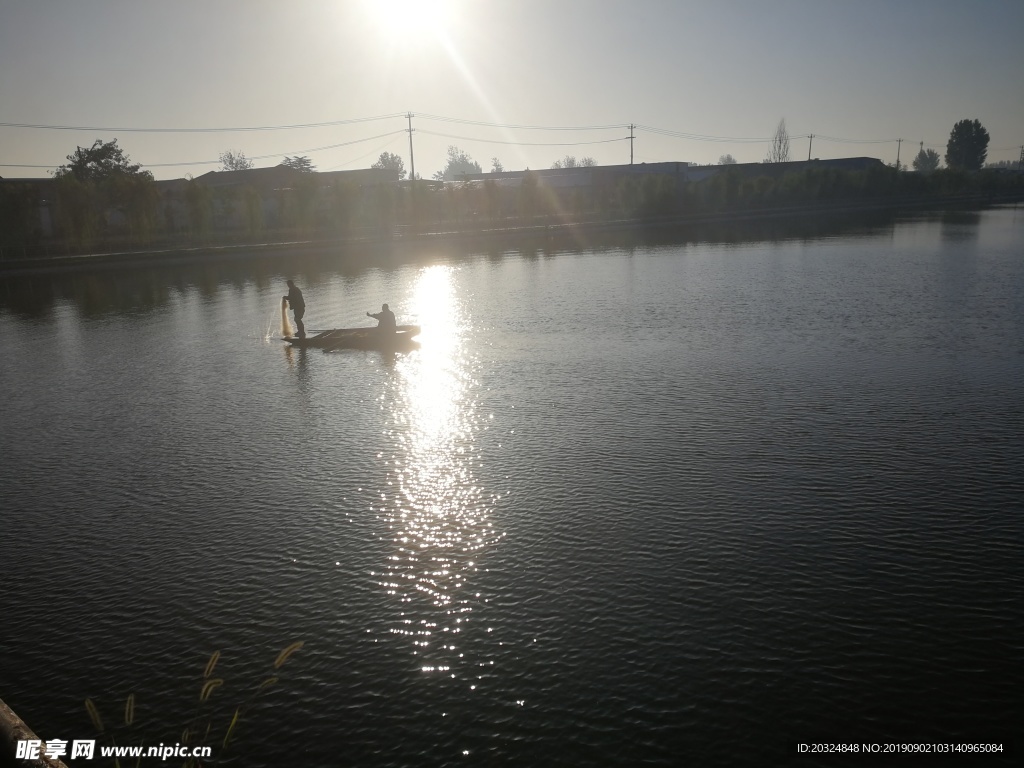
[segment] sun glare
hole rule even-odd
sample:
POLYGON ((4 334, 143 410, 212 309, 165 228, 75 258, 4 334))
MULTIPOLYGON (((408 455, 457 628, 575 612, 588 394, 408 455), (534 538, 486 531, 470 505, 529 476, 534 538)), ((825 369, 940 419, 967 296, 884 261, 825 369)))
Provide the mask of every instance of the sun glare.
POLYGON ((436 265, 422 270, 416 285, 409 310, 422 326, 420 337, 421 348, 415 361, 403 369, 407 377, 407 390, 412 411, 421 439, 430 442, 443 438, 445 432, 456 428, 452 423, 459 421, 461 401, 465 384, 461 375, 462 361, 458 358, 460 310, 455 293, 453 270, 448 266, 436 265))
POLYGON ((422 324, 421 348, 396 362, 397 377, 387 380, 396 386, 383 392, 384 412, 390 414, 385 433, 394 446, 386 488, 382 488, 380 512, 394 547, 378 580, 397 612, 390 633, 410 639, 416 662, 423 673, 450 679, 462 678, 473 690, 485 661, 463 643, 483 628, 474 609, 489 601, 479 592, 479 561, 502 537, 489 518, 493 499, 477 478, 475 467, 481 467, 477 439, 485 428, 475 403, 474 357, 467 352, 465 336, 468 318, 459 299, 457 270, 442 264, 420 270, 404 312, 422 324))
POLYGON ((449 0, 364 0, 364 6, 368 15, 392 43, 403 43, 410 44, 428 38, 436 38, 444 35, 451 20, 451 5, 449 0))

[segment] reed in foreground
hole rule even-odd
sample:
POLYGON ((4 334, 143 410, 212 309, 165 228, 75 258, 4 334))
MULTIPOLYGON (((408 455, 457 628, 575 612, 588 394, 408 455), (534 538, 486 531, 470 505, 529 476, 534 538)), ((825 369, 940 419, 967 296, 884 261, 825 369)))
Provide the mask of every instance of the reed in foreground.
MULTIPOLYGON (((218 764, 224 759, 237 727, 258 697, 280 681, 280 670, 290 657, 304 646, 304 641, 296 641, 281 650, 277 655, 272 666, 273 673, 254 686, 245 698, 235 706, 230 720, 219 717, 214 695, 225 685, 225 678, 213 677, 222 653, 218 650, 212 653, 204 667, 192 715, 181 734, 178 744, 183 752, 191 753, 194 747, 209 747, 219 752, 207 758, 187 757, 182 768, 200 768, 218 764), (220 726, 214 726, 219 719, 221 723, 226 722, 221 735, 220 726)), ((136 696, 133 692, 125 699, 122 724, 116 728, 107 728, 96 703, 90 698, 85 698, 85 709, 98 736, 97 743, 116 748, 119 744, 141 747, 140 753, 154 743, 145 741, 136 726, 136 696)), ((125 759, 127 765, 141 765, 142 753, 125 759)), ((113 765, 118 768, 122 767, 122 758, 113 755, 113 765)))

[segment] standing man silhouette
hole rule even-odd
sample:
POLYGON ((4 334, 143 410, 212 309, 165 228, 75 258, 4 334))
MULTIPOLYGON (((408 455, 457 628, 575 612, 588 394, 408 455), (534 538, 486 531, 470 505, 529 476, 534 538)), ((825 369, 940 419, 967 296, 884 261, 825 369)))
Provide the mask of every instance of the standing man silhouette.
POLYGON ((305 328, 302 320, 305 310, 305 302, 301 291, 290 278, 287 282, 289 289, 289 294, 282 298, 287 301, 292 310, 297 328, 297 338, 305 338, 305 328))

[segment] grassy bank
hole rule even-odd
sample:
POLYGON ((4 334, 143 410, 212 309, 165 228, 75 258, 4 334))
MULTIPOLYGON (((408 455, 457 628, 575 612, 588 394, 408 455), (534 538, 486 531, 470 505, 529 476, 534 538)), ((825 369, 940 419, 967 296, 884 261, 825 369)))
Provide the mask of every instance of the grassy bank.
MULTIPOLYGON (((502 245, 509 248, 551 240, 568 241, 578 247, 591 247, 610 233, 672 230, 685 238, 687 231, 772 220, 797 222, 883 212, 897 214, 904 211, 976 208, 1024 201, 1024 185, 954 194, 906 194, 869 197, 825 196, 806 201, 777 198, 768 202, 737 197, 729 203, 723 198, 718 204, 689 205, 682 210, 675 206, 647 204, 647 213, 618 217, 603 215, 570 216, 562 212, 532 217, 528 223, 513 217, 503 221, 471 219, 454 226, 417 231, 410 225, 395 225, 384 231, 377 229, 344 237, 285 239, 268 242, 221 242, 193 245, 62 254, 40 253, 31 257, 10 257, 10 248, 0 260, 0 272, 9 274, 150 265, 187 264, 228 261, 272 261, 317 255, 345 260, 357 256, 360 262, 373 261, 373 254, 408 244, 446 242, 477 244, 484 248, 502 245)), ((726 177, 719 186, 726 190, 729 182, 726 177)))

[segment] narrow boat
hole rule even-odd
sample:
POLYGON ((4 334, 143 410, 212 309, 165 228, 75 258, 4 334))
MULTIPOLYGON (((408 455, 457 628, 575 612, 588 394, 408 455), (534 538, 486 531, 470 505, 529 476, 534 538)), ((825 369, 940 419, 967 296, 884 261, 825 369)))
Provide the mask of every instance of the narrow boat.
POLYGON ((294 347, 307 348, 319 348, 328 351, 336 349, 350 349, 395 351, 413 349, 418 346, 418 342, 413 338, 420 333, 420 327, 415 325, 399 325, 393 334, 383 333, 376 328, 355 328, 327 330, 306 338, 288 337, 283 338, 294 347))

